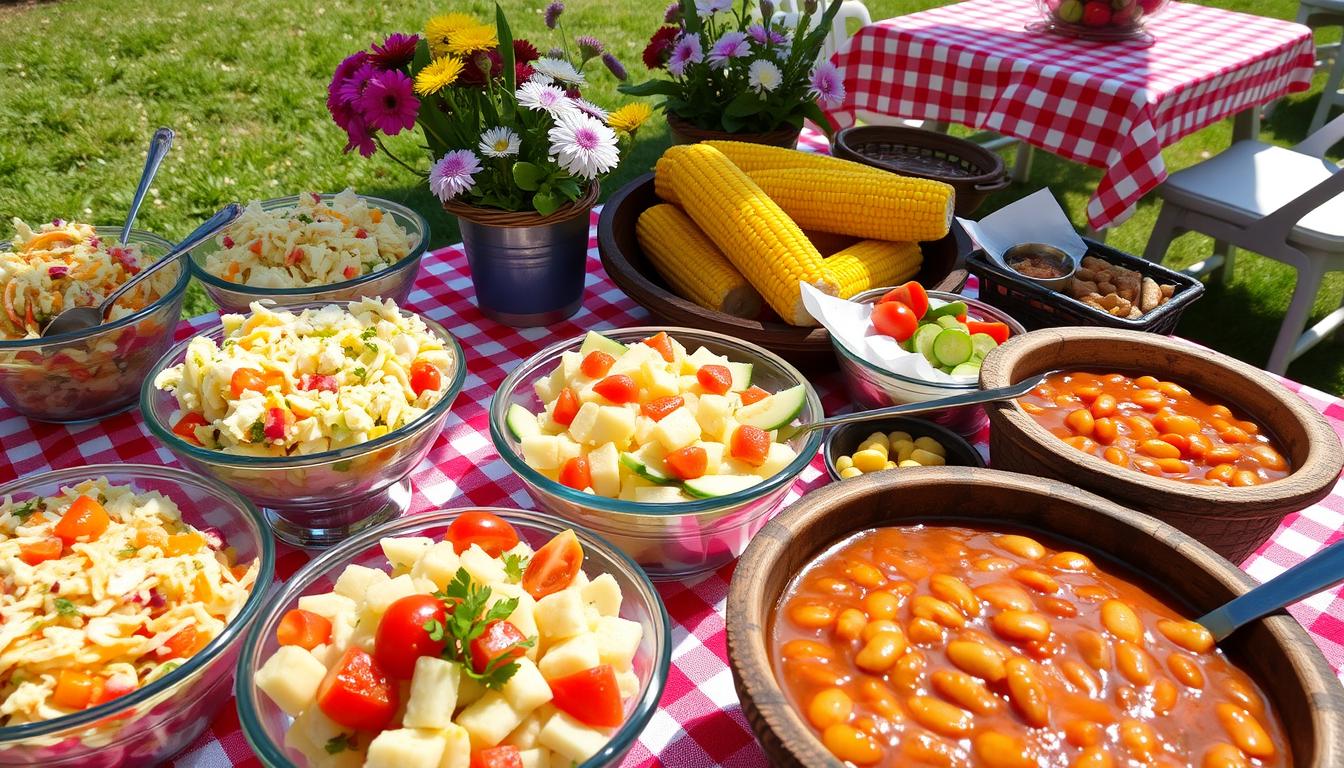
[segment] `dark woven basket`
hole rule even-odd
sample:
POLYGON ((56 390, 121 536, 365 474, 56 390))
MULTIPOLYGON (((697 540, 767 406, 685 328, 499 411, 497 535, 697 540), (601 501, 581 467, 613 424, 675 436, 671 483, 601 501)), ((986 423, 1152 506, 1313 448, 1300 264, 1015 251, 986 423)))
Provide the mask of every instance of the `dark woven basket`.
POLYGON ((983 250, 974 250, 966 258, 967 269, 979 279, 979 295, 980 299, 1009 313, 1029 330, 1063 326, 1091 326, 1119 328, 1169 335, 1173 334, 1183 311, 1204 293, 1204 284, 1197 279, 1095 241, 1084 239, 1089 249, 1088 254, 1135 271, 1158 282, 1175 286, 1173 298, 1138 319, 1120 318, 1084 303, 1067 294, 1051 290, 991 260, 983 250))
POLYGON ((955 191, 955 214, 966 217, 977 209, 989 194, 1004 188, 1010 183, 1002 159, 995 153, 969 141, 922 129, 884 126, 860 126, 842 130, 834 138, 832 151, 835 156, 904 175, 941 181, 952 186, 955 191))

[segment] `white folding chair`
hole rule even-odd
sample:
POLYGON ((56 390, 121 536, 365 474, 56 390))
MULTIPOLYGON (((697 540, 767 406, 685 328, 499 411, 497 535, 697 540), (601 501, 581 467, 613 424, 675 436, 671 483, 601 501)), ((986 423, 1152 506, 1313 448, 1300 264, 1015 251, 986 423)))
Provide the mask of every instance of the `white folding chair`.
MULTIPOLYGON (((1144 257, 1161 263, 1173 238, 1189 231, 1199 232, 1292 266, 1297 270, 1296 286, 1266 368, 1283 375, 1288 365, 1344 323, 1344 304, 1304 332, 1317 291, 1327 272, 1344 270, 1344 169, 1325 158, 1326 151, 1344 138, 1344 116, 1340 116, 1291 149, 1251 140, 1239 141, 1212 158, 1172 174, 1156 191, 1164 201, 1144 257)), ((1230 250, 1226 259, 1215 256, 1186 270, 1199 275, 1221 268, 1225 277, 1232 271, 1230 250)))
MULTIPOLYGON (((1340 43, 1317 47, 1318 66, 1324 65, 1329 59, 1333 59, 1320 99, 1308 129, 1312 134, 1324 125, 1333 107, 1344 106, 1344 55, 1340 43)), ((1300 0, 1296 21, 1315 29, 1326 27, 1344 27, 1344 0, 1300 0)))

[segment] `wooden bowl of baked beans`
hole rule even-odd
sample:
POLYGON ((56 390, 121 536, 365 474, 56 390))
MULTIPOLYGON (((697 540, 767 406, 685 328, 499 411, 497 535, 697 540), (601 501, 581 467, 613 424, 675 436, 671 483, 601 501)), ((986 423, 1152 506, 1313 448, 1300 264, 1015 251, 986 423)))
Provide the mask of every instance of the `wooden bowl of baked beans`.
POLYGON ((1022 399, 986 405, 990 423, 990 464, 996 468, 1063 480, 1174 525, 1237 564, 1243 561, 1273 534, 1284 517, 1327 496, 1340 476, 1344 455, 1338 437, 1319 413, 1267 373, 1222 354, 1175 339, 1134 331, 1078 327, 1039 330, 1015 337, 988 354, 981 368, 981 387, 1002 387, 1047 370, 1061 371, 1022 399))
POLYGON ((978 468, 932 467, 867 475, 822 487, 793 504, 756 535, 736 566, 727 598, 727 652, 744 713, 773 766, 984 766, 988 768, 1166 766, 1205 768, 1333 768, 1344 764, 1344 691, 1307 633, 1286 613, 1253 622, 1218 644, 1194 619, 1254 585, 1238 568, 1174 527, 1079 489, 1046 479, 978 468))

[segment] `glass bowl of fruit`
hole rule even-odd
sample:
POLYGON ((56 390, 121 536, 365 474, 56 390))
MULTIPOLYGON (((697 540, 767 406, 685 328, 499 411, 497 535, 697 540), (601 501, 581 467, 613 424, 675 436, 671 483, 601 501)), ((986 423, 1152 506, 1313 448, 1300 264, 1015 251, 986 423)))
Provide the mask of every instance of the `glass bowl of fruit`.
POLYGON ((400 768, 540 765, 594 767, 619 765, 655 712, 669 674, 671 641, 667 613, 650 580, 634 562, 602 538, 541 512, 481 508, 433 511, 402 518, 361 533, 318 557, 290 578, 246 636, 237 667, 237 705, 244 735, 263 765, 274 768, 394 765, 400 768))
POLYGON ((1046 31, 1078 38, 1098 40, 1145 40, 1151 44, 1151 35, 1144 29, 1147 21, 1166 7, 1170 0, 1036 0, 1044 21, 1027 26, 1034 31, 1046 31))
POLYGON ((676 578, 712 570, 736 558, 778 507, 821 446, 820 430, 791 436, 789 425, 821 419, 823 409, 815 390, 800 372, 767 349, 724 335, 695 329, 642 327, 588 334, 552 345, 518 366, 501 384, 491 403, 490 430, 495 448, 542 509, 598 532, 630 555, 654 578, 676 578))

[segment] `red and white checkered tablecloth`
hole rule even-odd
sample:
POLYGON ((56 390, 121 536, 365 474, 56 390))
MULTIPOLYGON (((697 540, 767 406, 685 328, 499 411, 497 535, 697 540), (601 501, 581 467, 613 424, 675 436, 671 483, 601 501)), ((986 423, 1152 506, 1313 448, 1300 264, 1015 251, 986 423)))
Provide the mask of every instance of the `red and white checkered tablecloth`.
POLYGON ((1311 30, 1296 23, 1186 3, 1173 3, 1147 25, 1156 42, 1147 49, 1137 42, 1100 43, 1025 30, 1025 24, 1039 20, 1035 0, 973 0, 877 22, 859 30, 833 60, 843 70, 847 99, 831 116, 842 128, 854 124, 856 112, 963 124, 1013 137, 1077 162, 1106 170, 1086 209, 1090 225, 1098 229, 1127 219, 1139 199, 1167 178, 1160 150, 1196 130, 1310 85, 1315 60, 1311 30))
MULTIPOLYGON (((547 329, 512 329, 486 320, 475 307, 465 256, 457 247, 427 255, 408 307, 443 323, 459 337, 466 354, 468 375, 440 436, 424 462, 413 473, 413 510, 478 505, 532 507, 523 487, 496 454, 488 437, 487 408, 497 386, 516 364, 556 339, 587 331, 647 323, 649 315, 615 287, 603 271, 596 252, 594 212, 583 309, 571 319, 547 329)), ((672 665, 662 702, 627 760, 626 766, 732 766, 739 768, 768 765, 738 707, 727 662, 725 638, 725 601, 732 565, 691 581, 658 584, 672 622, 672 665)), ((0 482, 49 469, 108 462, 174 463, 170 453, 149 437, 138 412, 124 413, 94 424, 59 426, 31 422, 0 405, 0 482)), ((1344 487, 1323 502, 1292 516, 1246 567, 1253 576, 1265 580, 1344 535, 1344 487)), ((233 701, 229 701, 206 732, 174 761, 176 767, 259 766, 241 732, 233 701)), ((1335 590, 1317 596, 1292 609, 1338 671, 1344 664, 1344 597, 1335 590)), ((1285 383, 1330 419, 1336 431, 1344 437, 1344 402, 1292 382, 1285 383)), ((815 381, 828 413, 847 405, 836 373, 815 381)), ((791 490, 790 501, 827 481, 819 455, 791 490)), ((308 554, 280 545, 276 572, 285 579, 309 560, 308 554)), ((215 314, 183 322, 176 333, 179 340, 215 322, 215 314)), ((825 142, 809 136, 804 144, 817 149, 825 142)), ((983 451, 987 443, 987 432, 976 439, 983 451)))

